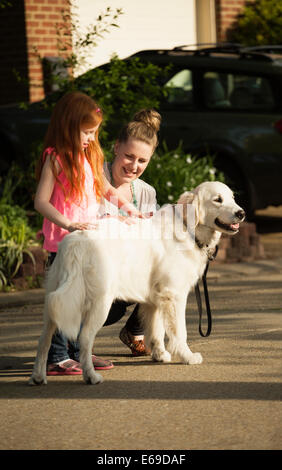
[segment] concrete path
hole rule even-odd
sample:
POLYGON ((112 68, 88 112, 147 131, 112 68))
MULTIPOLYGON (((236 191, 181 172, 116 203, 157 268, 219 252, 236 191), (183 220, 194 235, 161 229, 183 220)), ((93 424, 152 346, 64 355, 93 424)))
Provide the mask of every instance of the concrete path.
POLYGON ((0 449, 48 449, 109 450, 156 449, 163 450, 282 449, 282 368, 281 364, 282 314, 282 258, 251 263, 225 264, 211 264, 209 272, 209 287, 213 317, 213 329, 210 338, 202 338, 198 332, 198 316, 194 293, 189 299, 187 311, 188 339, 191 349, 202 353, 204 360, 202 365, 188 366, 177 363, 166 365, 151 362, 150 358, 131 358, 127 349, 118 339, 118 333, 125 320, 101 330, 95 344, 95 353, 114 362, 114 369, 102 372, 105 382, 97 386, 84 385, 81 377, 49 377, 48 386, 30 387, 26 384, 31 373, 42 324, 43 290, 12 294, 0 294, 0 320, 1 328, 0 367, 1 427, 0 449))

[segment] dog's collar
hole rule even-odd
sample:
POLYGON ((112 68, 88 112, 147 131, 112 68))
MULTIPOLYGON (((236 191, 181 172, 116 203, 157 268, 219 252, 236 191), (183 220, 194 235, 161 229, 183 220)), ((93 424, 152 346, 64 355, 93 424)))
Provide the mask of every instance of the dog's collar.
POLYGON ((217 254, 218 250, 218 246, 217 244, 215 248, 209 248, 209 245, 207 245, 201 242, 200 241, 197 237, 195 237, 195 241, 197 245, 200 250, 204 250, 206 253, 207 257, 209 261, 213 261, 215 258, 217 254))

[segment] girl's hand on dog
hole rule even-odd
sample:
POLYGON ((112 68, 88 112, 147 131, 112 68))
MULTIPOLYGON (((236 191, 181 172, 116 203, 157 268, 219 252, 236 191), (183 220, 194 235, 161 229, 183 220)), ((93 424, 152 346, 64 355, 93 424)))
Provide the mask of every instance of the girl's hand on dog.
POLYGON ((71 223, 68 227, 68 231, 71 232, 73 232, 77 230, 91 230, 96 229, 98 224, 96 223, 88 223, 73 222, 75 223, 71 223))

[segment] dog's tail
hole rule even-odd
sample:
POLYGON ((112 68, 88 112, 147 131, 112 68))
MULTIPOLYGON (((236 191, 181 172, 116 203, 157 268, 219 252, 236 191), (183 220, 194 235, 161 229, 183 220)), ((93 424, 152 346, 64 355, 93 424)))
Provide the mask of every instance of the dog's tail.
POLYGON ((79 246, 68 244, 62 256, 59 251, 55 260, 48 273, 47 288, 49 283, 49 293, 46 298, 49 317, 56 325, 59 330, 70 340, 75 340, 79 334, 82 318, 82 313, 85 300, 85 288, 84 277, 82 272, 81 253, 79 246), (55 281, 55 286, 53 285, 55 281))

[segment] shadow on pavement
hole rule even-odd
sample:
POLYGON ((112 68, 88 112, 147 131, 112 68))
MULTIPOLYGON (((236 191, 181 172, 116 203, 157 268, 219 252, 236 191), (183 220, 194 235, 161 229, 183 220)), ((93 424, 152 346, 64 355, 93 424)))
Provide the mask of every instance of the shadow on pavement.
POLYGON ((144 380, 136 381, 112 380, 105 378, 105 382, 97 386, 86 385, 81 378, 73 380, 71 377, 59 381, 53 378, 49 382, 47 386, 28 386, 27 381, 2 382, 0 398, 11 399, 35 399, 33 398, 48 399, 52 398, 61 399, 100 399, 104 400, 111 399, 121 399, 134 400, 138 399, 147 400, 181 400, 185 399, 190 400, 248 400, 281 401, 281 384, 274 382, 263 383, 259 382, 218 381, 214 382, 198 381, 175 381, 171 382, 163 381, 152 381, 144 380))

